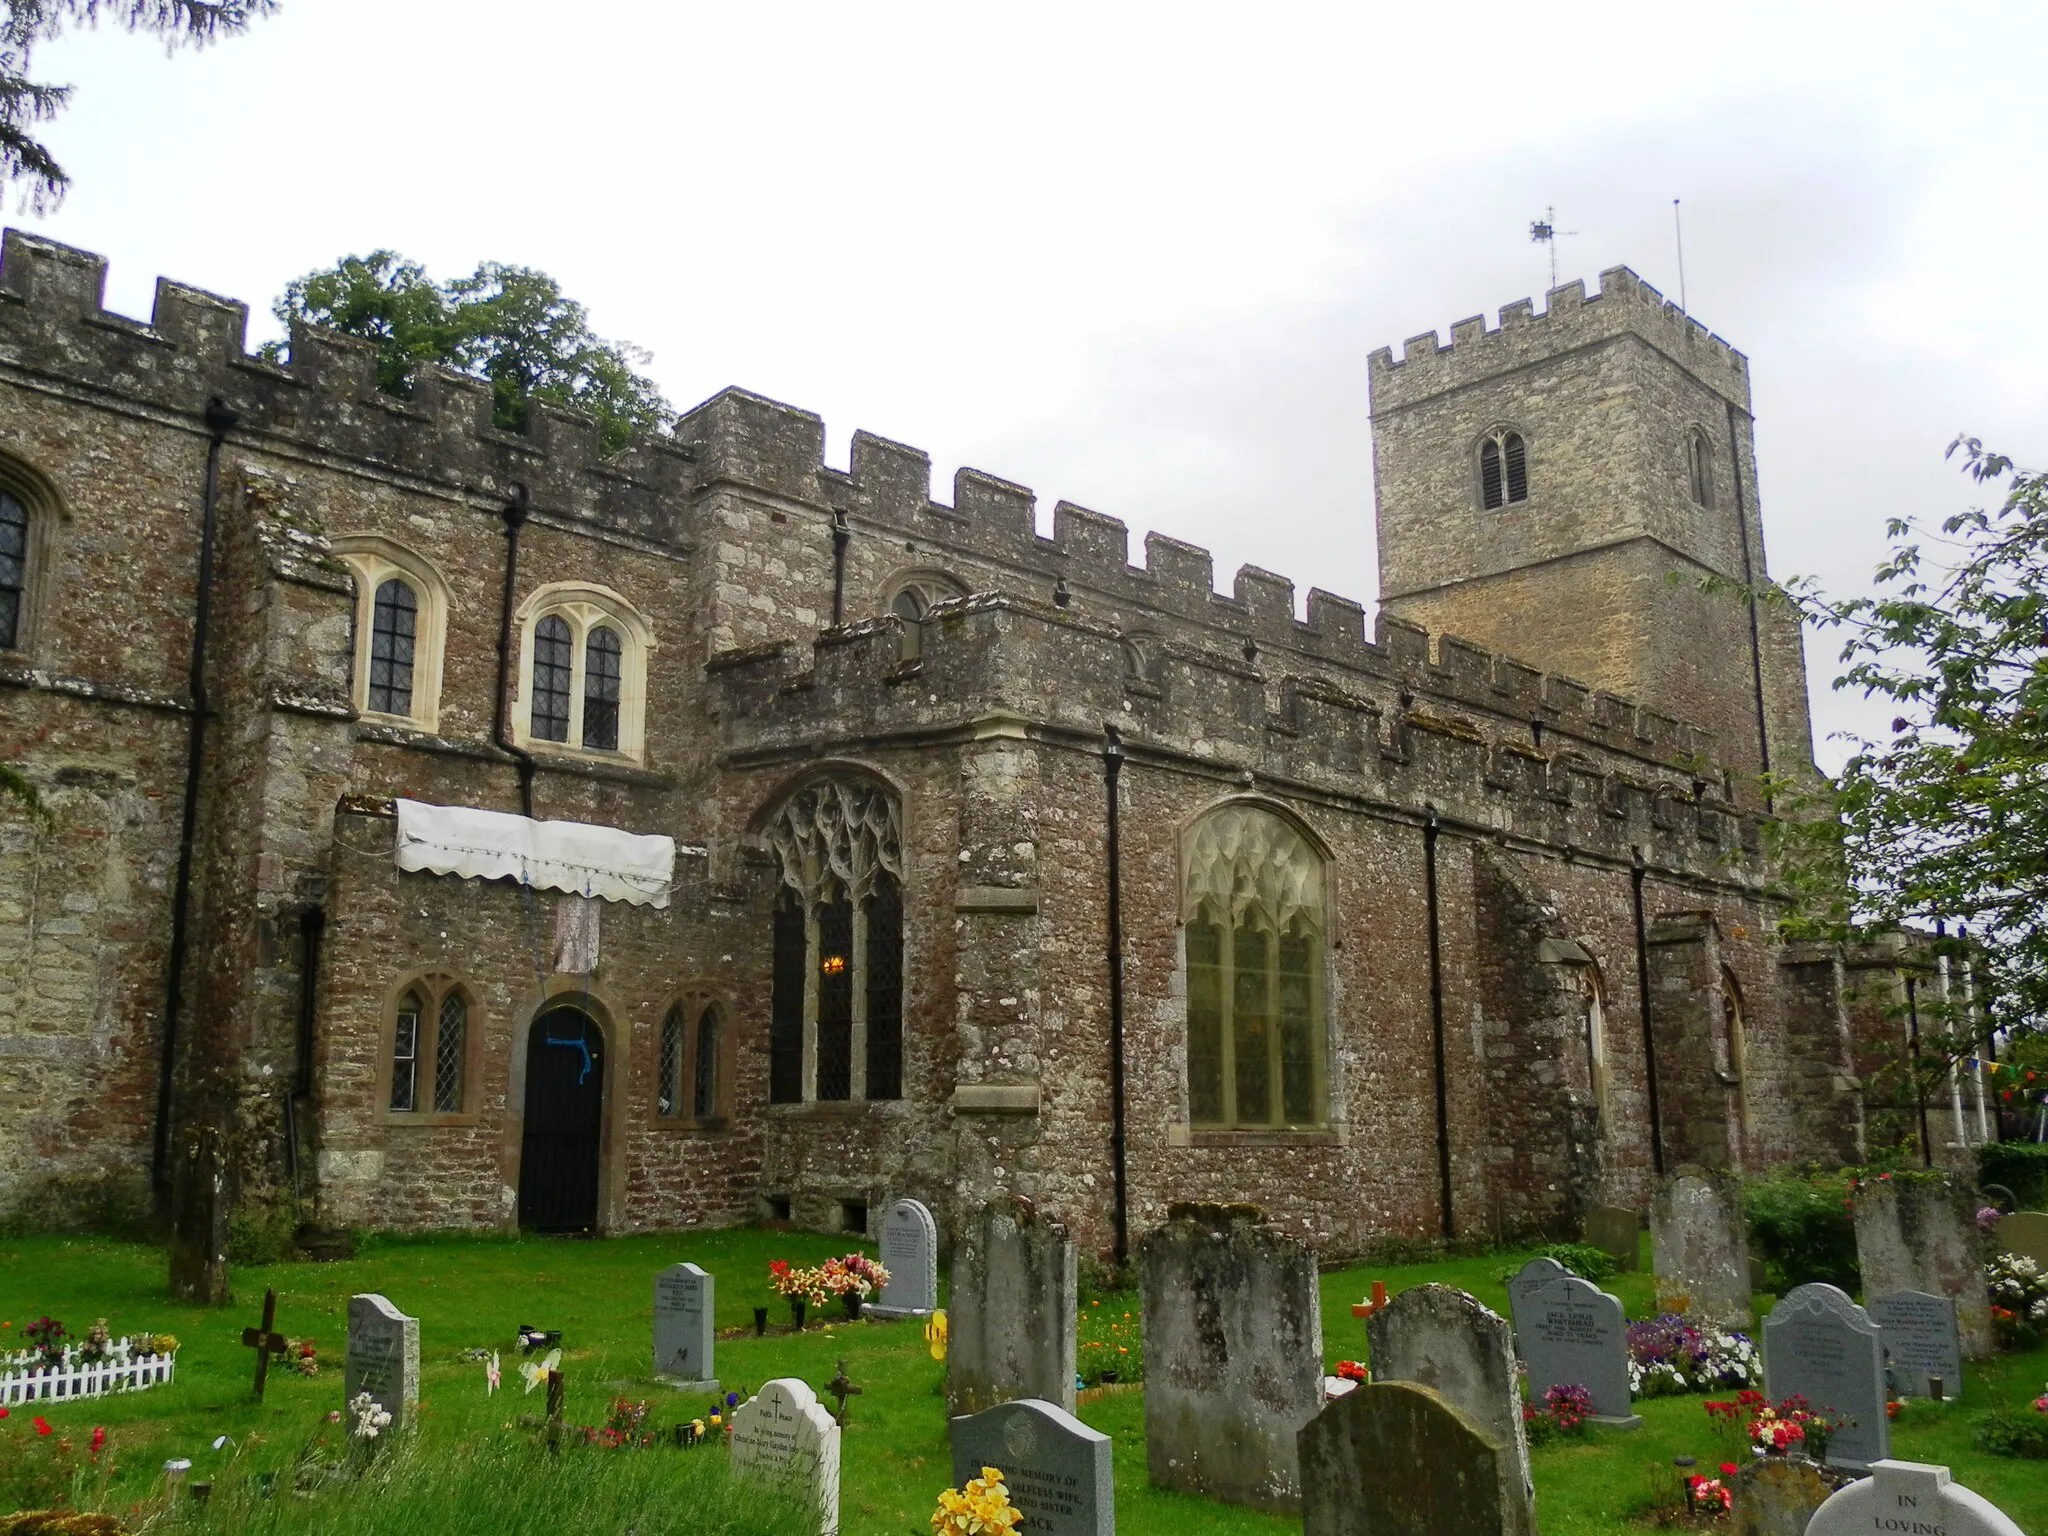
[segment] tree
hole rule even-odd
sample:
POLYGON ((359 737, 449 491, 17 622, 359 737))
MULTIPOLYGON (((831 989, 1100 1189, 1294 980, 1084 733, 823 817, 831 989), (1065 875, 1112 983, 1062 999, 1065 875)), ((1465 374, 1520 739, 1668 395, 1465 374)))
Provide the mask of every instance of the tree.
POLYGON ((34 48, 59 36, 68 25, 95 25, 103 12, 125 29, 163 38, 170 49, 185 43, 197 47, 244 30, 251 20, 274 12, 279 0, 7 0, 4 23, 0 23, 0 182, 25 184, 24 203, 40 213, 60 202, 71 181, 67 173, 33 131, 36 125, 50 121, 69 101, 73 88, 30 80, 34 48))
MULTIPOLYGON (((665 430, 677 414, 651 380, 634 370, 650 356, 635 346, 604 341, 591 331, 584 306, 566 297, 551 277, 530 268, 485 261, 470 276, 436 284, 419 264, 388 250, 377 250, 293 280, 273 308, 280 321, 309 323, 375 342, 379 388, 399 396, 409 395, 422 363, 438 363, 491 383, 494 423, 510 431, 523 429, 530 400, 546 400, 588 412, 599 420, 601 449, 614 452, 635 433, 665 430)), ((281 357, 283 346, 272 342, 265 355, 281 357)))
MULTIPOLYGON (((1949 450, 1979 485, 2003 489, 2002 504, 1945 518, 1935 548, 1911 519, 1889 523, 1890 555, 1876 571, 1876 595, 1836 601, 1801 583, 1782 593, 1810 623, 1845 634, 1838 687, 1891 701, 1897 711, 1886 739, 1851 738, 1852 753, 1842 772, 1776 827, 1789 885, 1801 899, 1793 935, 1853 937, 1888 928, 1967 924, 1969 956, 1986 983, 1980 996, 1996 1026, 2033 1031, 2048 1021, 2048 474, 2024 471, 1974 438, 1960 438, 1949 450)), ((1945 1053, 1972 1051, 1986 1026, 1961 1017, 1950 1021, 1945 1053)), ((1945 942, 1958 955, 1965 946, 1952 934, 1945 942)))

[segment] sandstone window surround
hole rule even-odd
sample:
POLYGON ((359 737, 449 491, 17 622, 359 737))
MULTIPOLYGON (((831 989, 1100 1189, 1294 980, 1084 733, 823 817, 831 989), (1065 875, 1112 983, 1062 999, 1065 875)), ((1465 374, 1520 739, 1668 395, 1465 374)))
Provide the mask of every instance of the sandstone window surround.
POLYGON ((636 607, 615 590, 592 583, 571 581, 546 584, 527 597, 515 614, 520 646, 518 680, 513 719, 514 740, 520 746, 643 763, 648 660, 656 644, 652 626, 636 607))
POLYGON ((900 803, 890 789, 871 781, 829 776, 803 785, 788 797, 766 826, 763 838, 778 858, 782 885, 774 914, 770 1041, 770 1102, 787 1104, 900 1099, 902 1091, 902 839, 900 803))
POLYGON ((38 649, 39 622, 55 564, 54 546, 58 525, 66 513, 54 490, 40 474, 19 461, 0 454, 0 651, 33 655, 38 649))
POLYGON ((429 733, 438 731, 438 709, 451 589, 446 577, 432 561, 404 545, 378 534, 351 534, 330 539, 332 551, 349 569, 357 587, 350 692, 356 709, 367 716, 396 721, 429 733))
POLYGON ((1319 1129, 1328 1121, 1325 951, 1327 886, 1324 856, 1290 820, 1260 805, 1238 802, 1208 812, 1188 830, 1183 843, 1183 917, 1187 975, 1187 1073, 1189 1117, 1193 1129, 1319 1129))
POLYGON ((727 1010, 715 999, 691 995, 675 1002, 664 1017, 657 1047, 654 1104, 656 1125, 676 1129, 723 1129, 729 1119, 727 1088, 732 1076, 728 1043, 730 1032, 723 1026, 727 1010))
POLYGON ((1476 460, 1480 501, 1484 509, 1493 510, 1528 501, 1530 493, 1527 443, 1522 433, 1512 426, 1497 426, 1483 435, 1478 444, 1476 460))
POLYGON ((379 1119, 391 1125, 463 1125, 476 1121, 482 1063, 483 1017, 473 990, 456 978, 442 973, 421 973, 405 978, 392 993, 382 1018, 376 1104, 379 1119))
POLYGON ((920 569, 897 573, 884 587, 884 611, 904 620, 901 659, 907 662, 921 658, 923 621, 931 608, 937 604, 966 595, 966 588, 952 576, 939 569, 920 569))
POLYGON ((1692 502, 1703 509, 1711 509, 1714 504, 1712 465, 1713 452, 1710 440, 1702 429, 1694 427, 1687 433, 1686 444, 1688 493, 1692 502))

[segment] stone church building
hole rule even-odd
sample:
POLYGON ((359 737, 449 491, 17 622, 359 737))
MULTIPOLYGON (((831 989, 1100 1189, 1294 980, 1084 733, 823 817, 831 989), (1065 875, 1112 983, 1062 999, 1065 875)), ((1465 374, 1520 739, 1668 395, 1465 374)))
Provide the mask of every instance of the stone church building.
MULTIPOLYGON (((1031 490, 972 469, 936 497, 925 453, 861 432, 843 469, 825 463, 819 417, 735 388, 685 413, 672 434, 600 459, 591 421, 542 406, 523 435, 494 430, 480 383, 429 369, 407 399, 378 393, 367 343, 299 330, 281 367, 245 351, 244 306, 165 281, 147 324, 104 310, 100 258, 13 232, 0 263, 0 754, 39 789, 43 814, 0 799, 0 1212, 211 1198, 330 1226, 639 1230, 777 1219, 861 1231, 898 1194, 924 1198, 944 1224, 999 1189, 1026 1193, 1105 1254, 1181 1199, 1251 1200, 1326 1253, 1355 1253, 1380 1235, 1571 1229, 1590 1203, 1641 1203, 1660 1169, 1856 1156, 1862 1131, 1843 957, 1774 942, 1764 778, 1811 766, 1806 688, 1795 621, 1697 580, 1765 576, 1747 360, 1624 270, 1370 358, 1381 610, 1246 566, 1220 596, 1207 551, 1152 534, 1136 564, 1122 522, 1062 501, 1041 534, 1031 490)), ((1316 512, 1363 535, 1362 507, 1316 512)))

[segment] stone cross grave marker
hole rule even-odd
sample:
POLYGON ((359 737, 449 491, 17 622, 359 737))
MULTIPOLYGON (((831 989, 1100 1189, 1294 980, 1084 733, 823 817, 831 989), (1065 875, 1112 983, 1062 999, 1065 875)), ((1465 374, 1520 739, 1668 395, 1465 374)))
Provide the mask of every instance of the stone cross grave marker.
POLYGON ((1299 1431, 1322 1408, 1323 1348, 1315 1255, 1268 1224, 1256 1207, 1189 1204, 1170 1207, 1168 1222, 1141 1239, 1138 1256, 1143 1300, 1146 1440, 1149 1480, 1154 1484, 1253 1508, 1294 1509, 1300 1504, 1295 1442, 1299 1431))
POLYGON ((1533 1529, 1533 1521, 1502 1501, 1515 1474, 1510 1453, 1471 1418, 1431 1388, 1407 1381, 1375 1382, 1334 1399, 1298 1434, 1298 1458, 1301 1474, 1304 1536, 1515 1536, 1533 1529))
POLYGON ((253 1386, 255 1399, 262 1400, 266 1389, 268 1368, 273 1354, 282 1355, 288 1346, 284 1336, 274 1331, 277 1297, 274 1288, 266 1290, 260 1324, 242 1331, 242 1344, 256 1351, 253 1386))
POLYGON ((1892 1388, 1898 1396, 1931 1397, 1930 1378, 1939 1378, 1944 1398, 1961 1397, 1963 1353, 1959 1335, 1956 1303, 1952 1298, 1915 1291, 1898 1291, 1872 1299, 1865 1310, 1882 1329, 1881 1341, 1889 1364, 1892 1388))
POLYGON ((2032 1259, 2038 1264, 2048 1268, 2048 1213, 2029 1211, 2017 1211, 2003 1217, 1996 1227, 1991 1245, 1999 1252, 2011 1253, 2032 1259))
POLYGON ((1953 1298, 1961 1352, 1966 1359, 1985 1359, 1995 1350, 1975 1212, 1980 1204, 1972 1184, 1951 1174, 1928 1173, 1862 1180, 1854 1195, 1854 1223, 1864 1296, 1881 1296, 1896 1292, 1919 1292, 1953 1298))
POLYGON ((1834 1491, 1813 1461, 1773 1456, 1749 1460, 1732 1479, 1725 1480, 1733 1498, 1732 1523, 1733 1536, 1804 1536, 1811 1517, 1834 1491))
POLYGON ((1650 1219, 1658 1308, 1738 1329, 1751 1327, 1749 1258, 1740 1179, 1731 1173, 1687 1168, 1658 1184, 1650 1219))
POLYGON ((814 1498, 819 1514, 821 1536, 835 1536, 839 1522, 839 1486, 841 1430, 807 1384, 798 1379, 785 1378, 768 1381, 757 1394, 732 1412, 730 1442, 733 1477, 786 1481, 814 1498))
POLYGON ((685 1262, 660 1271, 654 1276, 653 1342, 653 1372, 680 1389, 716 1393, 721 1389, 715 1375, 714 1277, 695 1264, 685 1262))
POLYGON ((1613 1206, 1595 1206, 1584 1217, 1584 1242, 1612 1256, 1623 1271, 1635 1271, 1639 1266, 1640 1214, 1635 1210, 1613 1206))
POLYGON ((880 1236, 879 1259, 890 1277, 875 1301, 864 1310, 882 1319, 929 1315, 937 1308, 937 1231, 931 1211, 917 1200, 905 1198, 894 1203, 885 1217, 880 1236))
POLYGON ((1819 1509, 1806 1529, 1806 1536, 1870 1536, 1874 1533, 1937 1533, 1941 1536, 2025 1536, 2018 1525, 1983 1497, 1952 1483, 1948 1467, 1882 1459, 1873 1466, 1871 1475, 1835 1492, 1819 1509))
POLYGON ((946 1360, 948 1409, 952 1415, 971 1414, 1001 1402, 1029 1397, 1049 1401, 1071 1413, 1075 1405, 1076 1250, 1062 1225, 1047 1218, 1023 1197, 1005 1195, 984 1206, 970 1218, 955 1250, 946 1360))
POLYGON ((1019 1529, 1037 1536, 1115 1536, 1111 1439, 1053 1404, 1030 1398, 997 1405, 974 1415, 953 1418, 948 1425, 955 1487, 963 1487, 987 1465, 1000 1469, 1014 1505, 1024 1517, 1019 1529))
POLYGON ((1767 1394, 1774 1400, 1801 1394, 1815 1410, 1832 1410, 1850 1421, 1832 1435, 1826 1455, 1829 1463, 1858 1472, 1890 1455, 1880 1327, 1840 1289, 1818 1282, 1796 1287, 1774 1307, 1764 1324, 1764 1359, 1767 1394))
POLYGON ((365 1392, 393 1417, 391 1429, 394 1434, 410 1427, 418 1400, 420 1360, 418 1319, 404 1314, 379 1293, 361 1293, 350 1297, 344 1377, 344 1403, 365 1392))
POLYGON ((1512 1328, 1509 1323, 1467 1293, 1439 1284, 1425 1284, 1402 1292, 1367 1322, 1373 1381, 1415 1382, 1430 1388, 1474 1423, 1499 1450, 1501 1528, 1517 1536, 1532 1536, 1536 1528, 1531 1477, 1512 1328))
POLYGON ((1532 1259, 1509 1284, 1518 1358, 1526 1365, 1530 1400, 1540 1405, 1544 1395, 1553 1386, 1582 1385, 1591 1393, 1597 1421, 1632 1430, 1643 1422, 1631 1410, 1625 1313, 1619 1300, 1547 1258, 1532 1259))

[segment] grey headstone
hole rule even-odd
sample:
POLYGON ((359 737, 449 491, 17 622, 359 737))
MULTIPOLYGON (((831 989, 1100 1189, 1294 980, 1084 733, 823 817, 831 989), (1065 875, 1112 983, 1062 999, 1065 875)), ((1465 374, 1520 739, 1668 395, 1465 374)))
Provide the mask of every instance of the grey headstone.
POLYGON ((419 1394, 419 1344, 418 1319, 403 1314, 381 1294, 363 1293, 350 1297, 344 1376, 344 1403, 365 1392, 392 1415, 392 1433, 411 1426, 419 1394))
POLYGON ((1815 1463, 1806 1457, 1768 1457, 1751 1459, 1726 1483, 1733 1497, 1732 1530, 1735 1536, 1804 1536, 1812 1516, 1834 1491, 1815 1463))
POLYGON ((1531 1477, 1511 1325, 1465 1292, 1433 1283, 1402 1291, 1366 1322, 1373 1382, 1414 1382, 1429 1387, 1474 1423, 1498 1448, 1502 1484, 1499 1505, 1511 1533, 1532 1533, 1536 1530, 1531 1477))
POLYGON ((1634 1272, 1639 1266, 1639 1243, 1642 1223, 1640 1213, 1634 1210, 1613 1206, 1597 1206, 1588 1211, 1584 1219, 1584 1241, 1614 1258, 1621 1269, 1634 1272))
POLYGON ((1827 1448, 1827 1462, 1858 1472, 1890 1455, 1880 1327, 1844 1293, 1832 1285, 1810 1283, 1795 1288, 1773 1308, 1763 1327, 1766 1392, 1774 1400, 1803 1395, 1813 1408, 1835 1411, 1851 1421, 1835 1433, 1827 1448))
POLYGON ((1330 1402, 1298 1435, 1304 1536, 1517 1536, 1535 1527, 1516 1507, 1503 1508, 1503 1488, 1513 1477, 1512 1456, 1478 1424, 1432 1389, 1410 1382, 1373 1382, 1330 1402))
POLYGON ((1618 1299, 1545 1257, 1530 1261, 1509 1285, 1518 1356, 1526 1368, 1530 1400, 1540 1404, 1546 1391, 1558 1385, 1582 1385, 1592 1394, 1595 1415, 1605 1422, 1634 1429, 1642 1422, 1631 1411, 1625 1313, 1618 1299))
POLYGON ((820 1536, 835 1536, 839 1521, 840 1428, 804 1381, 786 1378, 768 1381, 757 1394, 732 1412, 730 1450, 733 1476, 789 1482, 815 1498, 820 1514, 820 1536))
POLYGON ((1002 1197, 981 1208, 968 1221, 954 1253, 947 1357, 947 1399, 951 1415, 972 1414, 1005 1401, 1036 1397, 1071 1412, 1075 1405, 1076 1250, 1062 1225, 1044 1216, 1022 1197, 1002 1197))
POLYGON ((682 1389, 717 1392, 720 1386, 715 1376, 714 1277, 693 1263, 679 1263, 655 1274, 654 1281, 653 1342, 654 1373, 682 1389))
POLYGON ((1991 1246, 2000 1252, 2029 1258, 2048 1269, 2048 1213, 2029 1211, 2017 1211, 2002 1217, 1994 1232, 1991 1246))
POLYGON ((1915 1291, 1898 1291, 1872 1299, 1865 1310, 1882 1329, 1881 1341, 1890 1366, 1893 1391, 1901 1397, 1930 1397, 1929 1377, 1940 1378, 1945 1399, 1962 1396, 1962 1353, 1955 1302, 1952 1298, 1915 1291))
POLYGON ((1978 1197, 1968 1181, 1951 1174, 1917 1173, 1907 1177, 1864 1179, 1855 1191, 1854 1220, 1863 1292, 1868 1297, 1910 1290, 1953 1298, 1963 1356, 1975 1360, 1989 1358, 1995 1347, 1983 1268, 1982 1239, 1976 1224, 1978 1197))
POLYGON ((1814 1516, 1805 1536, 1869 1536, 1872 1532, 1937 1533, 1941 1536, 2025 1536, 2019 1526, 1982 1496, 1952 1484, 1948 1467, 1887 1460, 1874 1464, 1871 1477, 1857 1481, 1833 1494, 1814 1516))
POLYGON ((1152 1484, 1259 1509, 1298 1508, 1301 1489, 1295 1462, 1297 1432, 1322 1409, 1322 1337, 1317 1269, 1313 1252, 1267 1225, 1253 1207, 1174 1206, 1168 1222, 1145 1237, 1138 1248, 1144 1324, 1145 1410, 1148 1471, 1152 1484))
POLYGON ((883 1319, 928 1315, 937 1308, 937 1227, 929 1209, 913 1198, 895 1201, 884 1220, 880 1236, 879 1257, 890 1278, 867 1311, 883 1319))
POLYGON ((955 1487, 963 1487, 987 1465, 998 1468, 1023 1519, 1019 1529, 1040 1536, 1115 1536, 1111 1438, 1050 1403, 1028 1399, 998 1405, 974 1415, 952 1418, 949 1428, 955 1487))
POLYGON ((1736 1328, 1751 1327, 1749 1257, 1740 1178, 1732 1173, 1687 1168, 1659 1184, 1653 1201, 1651 1221, 1657 1302, 1660 1309, 1736 1328))

